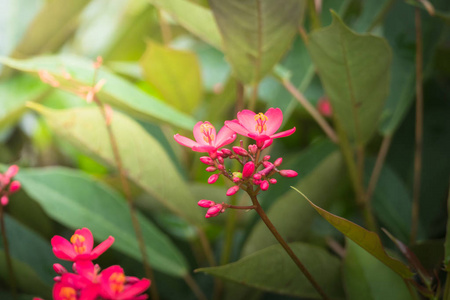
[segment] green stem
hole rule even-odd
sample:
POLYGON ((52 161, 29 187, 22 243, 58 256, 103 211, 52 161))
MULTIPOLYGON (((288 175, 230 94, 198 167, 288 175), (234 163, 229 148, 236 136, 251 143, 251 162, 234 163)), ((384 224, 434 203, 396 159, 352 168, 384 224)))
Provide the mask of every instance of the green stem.
POLYGON ((329 298, 322 289, 306 268, 295 254, 287 243, 281 236, 262 208, 256 196, 251 191, 248 193, 250 196, 256 211, 258 213, 262 220, 277 240, 287 253, 304 275, 307 279, 321 296, 323 299, 328 300, 329 298))
MULTIPOLYGON (((233 238, 236 225, 237 213, 238 212, 234 210, 235 209, 228 211, 225 232, 225 241, 220 261, 220 264, 223 265, 227 264, 229 261, 233 244, 233 238)), ((231 207, 236 206, 237 200, 237 196, 233 195, 230 200, 231 205, 230 203, 229 207, 231 207)))
POLYGON ((7 268, 8 271, 10 284, 11 288, 11 292, 13 299, 17 300, 18 299, 16 283, 16 278, 13 270, 12 261, 9 249, 9 245, 5 227, 3 206, 1 204, 0 206, 0 221, 2 238, 3 238, 5 256, 7 268))
POLYGON ((448 271, 447 274, 446 278, 444 291, 443 300, 450 300, 450 275, 448 271))

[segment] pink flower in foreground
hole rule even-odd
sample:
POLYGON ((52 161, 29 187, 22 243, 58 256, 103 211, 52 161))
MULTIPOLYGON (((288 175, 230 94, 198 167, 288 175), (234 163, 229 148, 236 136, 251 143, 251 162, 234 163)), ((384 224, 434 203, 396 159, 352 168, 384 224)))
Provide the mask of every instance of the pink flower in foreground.
POLYGON ((139 295, 149 288, 151 281, 145 278, 140 280, 134 277, 126 277, 121 267, 116 265, 117 266, 112 266, 102 271, 100 279, 100 295, 103 299, 120 300, 142 300, 147 299, 148 295, 139 295))
POLYGON ((281 125, 283 120, 283 116, 282 111, 278 108, 269 108, 266 113, 259 113, 257 114, 249 110, 243 110, 237 114, 237 120, 225 121, 226 126, 238 134, 249 137, 255 140, 259 148, 267 147, 267 143, 270 143, 272 139, 289 136, 295 132, 295 127, 289 130, 277 133, 275 133, 281 125))
POLYGON ((91 231, 87 228, 83 228, 81 229, 77 229, 74 234, 69 241, 62 237, 57 235, 52 238, 51 242, 55 256, 61 259, 66 260, 72 261, 85 260, 93 260, 99 257, 103 253, 111 246, 115 239, 111 236, 93 249, 93 237, 91 231))
POLYGON ((197 152, 201 152, 216 153, 217 150, 222 147, 233 142, 236 138, 236 134, 231 130, 225 126, 221 129, 217 135, 215 127, 208 122, 203 122, 199 121, 194 127, 193 132, 195 141, 183 136, 178 134, 174 135, 174 138, 180 145, 188 147, 197 152))

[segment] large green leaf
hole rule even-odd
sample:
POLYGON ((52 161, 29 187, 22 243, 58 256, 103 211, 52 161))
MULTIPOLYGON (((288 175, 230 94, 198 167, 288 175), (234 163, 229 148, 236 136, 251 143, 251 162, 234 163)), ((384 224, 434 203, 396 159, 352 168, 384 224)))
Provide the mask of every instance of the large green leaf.
POLYGON ((333 21, 330 26, 316 31, 311 34, 307 45, 312 59, 317 67, 322 83, 333 107, 333 114, 352 141, 360 145, 368 141, 376 129, 381 116, 384 101, 388 94, 389 80, 389 71, 391 60, 391 51, 385 39, 369 35, 359 35, 351 31, 333 11, 333 21))
POLYGON ((167 102, 178 109, 185 112, 191 112, 197 108, 202 96, 202 87, 199 62, 195 54, 189 51, 174 49, 151 42, 147 44, 146 51, 141 59, 141 63, 144 73, 146 81, 156 87, 167 102))
POLYGON ((412 278, 414 274, 411 271, 407 266, 398 260, 387 255, 384 249, 379 236, 375 232, 369 231, 354 223, 343 218, 330 213, 311 202, 305 195, 293 187, 293 189, 300 193, 317 212, 326 220, 338 230, 384 264, 404 278, 408 279, 412 278))
MULTIPOLYGON (((202 224, 204 220, 201 209, 197 209, 196 201, 190 193, 187 186, 164 149, 157 140, 147 133, 137 122, 118 112, 114 112, 112 118, 112 128, 127 176, 156 199, 171 210, 194 224, 202 224)), ((116 166, 111 146, 106 129, 106 125, 97 108, 80 108, 64 110, 56 110, 48 109, 38 105, 32 105, 34 109, 43 115, 50 127, 55 133, 68 141, 81 150, 112 166, 116 166)))
MULTIPOLYGON (((118 194, 111 189, 81 172, 64 168, 49 168, 47 169, 21 169, 17 177, 26 192, 39 203, 50 217, 70 228, 75 229, 85 227, 89 228, 98 242, 102 241, 111 235, 115 238, 113 248, 140 261, 142 258, 139 250, 126 201, 118 194)), ((177 276, 184 276, 187 271, 187 266, 183 256, 166 236, 148 220, 138 213, 149 261, 153 268, 165 273, 177 276)))
MULTIPOLYGON (((104 67, 98 70, 97 78, 106 80, 105 84, 98 95, 100 99, 133 115, 143 119, 152 121, 156 120, 164 122, 187 129, 191 129, 195 123, 193 119, 189 116, 176 110, 162 102, 158 99, 144 92, 125 80, 109 71, 104 67)), ((94 70, 91 61, 75 56, 45 56, 24 60, 17 60, 9 58, 0 58, 0 62, 13 68, 34 73, 45 69, 62 81, 62 71, 64 70, 68 72, 77 83, 84 85, 91 85, 94 74, 94 70)))
POLYGON ((192 33, 218 49, 220 49, 222 45, 222 41, 218 27, 210 10, 207 9, 188 0, 149 0, 150 3, 168 13, 175 18, 180 25, 184 27, 192 33))
MULTIPOLYGON (((238 283, 263 290, 282 294, 316 299, 320 299, 321 297, 291 259, 285 251, 280 245, 273 245, 273 246, 263 249, 236 262, 217 267, 196 269, 196 272, 203 272, 238 283)), ((289 245, 324 291, 334 299, 339 299, 344 298, 341 282, 340 261, 325 250, 316 246, 300 243, 293 243, 289 245)))
POLYGON ((412 299, 407 287, 401 277, 372 256, 367 252, 352 241, 347 239, 346 256, 344 262, 344 278, 347 295, 349 300, 358 300, 362 299, 369 300, 376 300, 380 299, 387 300, 407 300, 412 299))
POLYGON ((38 80, 28 75, 21 75, 0 82, 0 129, 17 121, 26 109, 25 104, 29 101, 36 101, 41 99, 45 92, 50 88, 38 80))
POLYGON ((306 1, 286 0, 280 5, 279 1, 269 0, 230 0, 226 1, 216 0, 210 0, 210 4, 223 38, 225 53, 238 79, 245 83, 258 82, 266 75, 281 58, 291 44, 298 27, 306 1))
MULTIPOLYGON (((267 212, 267 214, 281 235, 288 241, 297 241, 305 238, 310 231, 310 226, 316 216, 307 203, 298 199, 298 194, 294 191, 288 189, 287 193, 277 199, 267 212)), ((296 186, 301 189, 307 191, 309 195, 314 195, 314 199, 318 199, 321 205, 325 206, 333 199, 332 194, 337 185, 340 181, 343 170, 343 163, 341 155, 335 151, 330 153, 318 153, 320 160, 316 162, 313 169, 304 177, 299 182, 296 186), (327 185, 327 189, 322 188, 327 185)), ((258 221, 247 239, 242 252, 244 256, 271 245, 278 243, 262 221, 258 221)), ((284 178, 279 181, 290 181, 284 178)), ((277 196, 272 193, 272 198, 277 196)), ((298 170, 302 173, 302 168, 298 170)))

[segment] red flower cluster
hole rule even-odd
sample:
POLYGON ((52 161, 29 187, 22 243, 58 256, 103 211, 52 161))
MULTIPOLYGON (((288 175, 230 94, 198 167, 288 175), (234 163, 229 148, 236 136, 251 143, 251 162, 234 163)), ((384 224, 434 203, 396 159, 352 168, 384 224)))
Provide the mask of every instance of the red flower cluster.
POLYGON ((54 264, 53 268, 59 276, 55 277, 55 283, 53 289, 53 300, 95 300, 99 299, 112 300, 143 300, 148 298, 146 294, 141 295, 150 285, 150 280, 133 277, 125 276, 123 269, 117 265, 112 266, 101 271, 100 267, 92 262, 108 249, 115 240, 111 236, 94 248, 93 237, 91 231, 85 228, 75 230, 74 235, 68 240, 60 236, 54 236, 51 241, 55 256, 61 259, 74 262, 73 267, 74 273, 70 273, 61 264, 54 264))
POLYGON ((8 168, 8 170, 3 174, 0 173, 0 204, 4 206, 6 206, 9 202, 9 196, 14 193, 20 190, 21 185, 19 181, 11 181, 12 178, 18 173, 19 169, 18 165, 13 165, 8 168))

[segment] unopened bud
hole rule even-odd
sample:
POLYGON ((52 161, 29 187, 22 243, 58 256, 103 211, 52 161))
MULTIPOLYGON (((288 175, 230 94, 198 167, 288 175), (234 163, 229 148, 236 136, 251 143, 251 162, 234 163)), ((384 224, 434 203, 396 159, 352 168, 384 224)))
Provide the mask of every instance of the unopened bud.
POLYGON ((213 172, 217 170, 217 168, 213 166, 209 166, 211 167, 207 167, 206 170, 208 172, 213 172))
POLYGON ((231 155, 232 154, 231 150, 230 150, 226 148, 222 148, 221 150, 222 154, 223 157, 227 157, 231 155))
POLYGON ((222 212, 223 206, 222 208, 222 204, 217 204, 209 208, 205 216, 207 218, 214 217, 218 215, 222 212))
POLYGON ((237 177, 233 177, 232 180, 234 183, 239 183, 237 182, 241 181, 241 179, 237 177))
POLYGON ((256 173, 258 174, 254 174, 253 177, 255 180, 260 180, 262 176, 260 175, 262 174, 256 173))
POLYGON ((215 160, 217 157, 217 152, 215 151, 211 152, 208 153, 211 158, 211 159, 215 160))
POLYGON ((281 176, 288 177, 295 177, 299 174, 298 173, 292 170, 282 170, 279 172, 281 176))
POLYGON ((217 150, 219 151, 216 151, 216 153, 218 157, 222 157, 223 156, 223 152, 221 150, 217 150))
POLYGON ((218 179, 220 175, 221 174, 214 174, 209 177, 207 182, 209 183, 207 184, 212 184, 216 182, 218 179))
POLYGON ((281 157, 279 158, 277 158, 274 163, 275 168, 276 167, 280 166, 283 160, 281 157))
POLYGON ((253 184, 258 185, 260 185, 261 184, 261 180, 259 179, 253 179, 253 184))
POLYGON ((239 189, 239 186, 237 185, 235 186, 234 186, 228 189, 226 193, 227 197, 228 196, 234 195, 239 189))
POLYGON ((265 168, 270 167, 268 166, 273 166, 273 164, 271 162, 267 161, 263 161, 262 163, 265 168))
POLYGON ((263 176, 267 176, 274 168, 273 164, 270 164, 269 166, 262 170, 257 173, 261 174, 263 176))
POLYGON ((212 159, 208 156, 202 156, 201 158, 200 156, 200 161, 205 164, 208 165, 212 165, 213 163, 213 159, 212 159))
POLYGON ((217 158, 220 164, 224 164, 224 160, 222 156, 218 156, 218 158, 217 158))
POLYGON ((217 167, 217 169, 222 170, 226 169, 225 168, 223 164, 218 164, 217 167))
POLYGON ((233 148, 232 146, 233 151, 238 155, 243 156, 248 156, 248 152, 245 149, 241 147, 234 146, 233 148))
POLYGON ((248 149, 250 153, 254 155, 255 154, 256 154, 258 148, 257 145, 253 144, 252 144, 248 146, 248 149))
POLYGON ((18 172, 19 171, 19 167, 16 165, 11 165, 5 173, 4 175, 9 178, 11 178, 15 176, 18 172))
POLYGON ((251 160, 244 165, 242 175, 246 178, 250 177, 253 173, 255 169, 255 165, 251 160))
POLYGON ((19 181, 14 181, 12 182, 11 183, 9 187, 9 191, 10 193, 14 193, 18 191, 19 189, 20 191, 21 185, 19 181))
POLYGON ((269 183, 272 184, 276 184, 277 182, 278 181, 274 178, 270 178, 272 179, 269 179, 269 183))
POLYGON ((267 161, 270 160, 270 155, 267 155, 263 157, 263 161, 267 161))
POLYGON ((216 204, 215 202, 210 200, 203 199, 199 201, 198 204, 200 207, 209 208, 215 205, 216 204))
POLYGON ((58 263, 54 263, 56 264, 53 264, 53 268, 56 273, 60 275, 67 273, 68 273, 67 269, 65 267, 58 263))
POLYGON ((2 206, 6 206, 9 202, 9 198, 7 196, 3 196, 0 198, 0 202, 2 206))
POLYGON ((265 191, 268 190, 269 186, 269 184, 267 180, 265 180, 261 182, 260 185, 261 190, 265 191))

